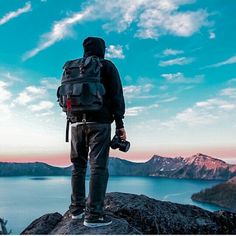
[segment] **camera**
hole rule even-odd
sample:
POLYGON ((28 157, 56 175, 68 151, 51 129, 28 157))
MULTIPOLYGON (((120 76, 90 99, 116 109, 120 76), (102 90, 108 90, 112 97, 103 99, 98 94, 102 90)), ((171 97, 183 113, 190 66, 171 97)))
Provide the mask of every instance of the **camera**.
POLYGON ((122 140, 116 133, 115 136, 113 138, 110 143, 110 147, 113 149, 115 149, 119 148, 119 150, 123 152, 127 152, 129 150, 130 146, 130 142, 126 141, 127 140, 122 140))

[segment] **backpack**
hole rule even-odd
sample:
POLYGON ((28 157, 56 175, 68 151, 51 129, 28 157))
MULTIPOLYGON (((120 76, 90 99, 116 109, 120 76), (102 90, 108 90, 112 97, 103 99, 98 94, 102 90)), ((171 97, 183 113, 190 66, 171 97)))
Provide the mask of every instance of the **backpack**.
POLYGON ((61 83, 57 90, 57 96, 59 104, 62 108, 62 111, 66 113, 67 117, 66 136, 66 142, 68 142, 69 123, 75 121, 75 119, 79 114, 83 114, 83 119, 86 123, 86 112, 97 111, 101 109, 103 105, 103 96, 105 93, 105 89, 101 81, 100 73, 101 74, 100 68, 102 67, 101 60, 104 60, 96 56, 88 56, 90 57, 82 58, 66 62, 63 67, 64 71, 62 76, 61 83))

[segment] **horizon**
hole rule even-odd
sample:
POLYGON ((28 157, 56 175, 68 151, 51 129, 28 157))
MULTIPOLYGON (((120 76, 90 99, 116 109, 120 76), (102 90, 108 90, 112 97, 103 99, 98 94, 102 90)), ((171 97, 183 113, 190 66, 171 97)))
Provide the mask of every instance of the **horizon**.
MULTIPOLYGON (((131 160, 124 158, 123 158, 116 156, 111 156, 110 154, 109 158, 117 158, 122 160, 126 160, 135 163, 144 163, 150 160, 155 156, 159 156, 165 158, 176 158, 181 157, 185 159, 196 155, 203 155, 209 157, 213 159, 217 159, 218 160, 223 161, 227 164, 232 165, 236 165, 236 159, 228 158, 222 158, 206 155, 208 154, 200 153, 195 153, 195 154, 188 156, 165 156, 157 154, 154 154, 146 159, 140 160, 131 160)), ((66 165, 65 163, 60 165, 53 163, 55 162, 50 163, 49 159, 47 158, 41 160, 36 160, 28 159, 28 161, 24 161, 24 159, 21 159, 21 161, 14 161, 14 158, 12 161, 8 161, 10 160, 9 156, 8 158, 1 160, 0 159, 0 163, 14 163, 18 164, 37 163, 42 163, 47 164, 51 166, 59 167, 63 168, 68 167, 72 165, 72 163, 68 162, 66 165)))
MULTIPOLYGON (((49 0, 22 1, 12 0, 9 4, 6 0, 0 2, 0 29, 1 33, 0 46, 0 130, 1 134, 0 145, 0 160, 31 161, 42 161, 55 165, 69 165, 70 144, 65 143, 65 117, 56 101, 56 90, 60 82, 64 62, 83 55, 82 41, 89 36, 102 37, 106 43, 106 58, 112 61, 117 67, 121 77, 126 105, 124 124, 131 147, 128 153, 111 150, 110 154, 126 160, 140 162, 157 153, 162 156, 189 156, 200 152, 224 160, 236 162, 236 53, 235 49, 236 33, 236 22, 234 18, 236 7, 236 1, 172 0, 159 1, 155 0, 129 1, 124 0, 118 1, 110 0, 109 4, 104 0, 84 0, 80 2, 60 0, 55 3, 49 0)), ((112 124, 112 137, 115 132, 112 124)))

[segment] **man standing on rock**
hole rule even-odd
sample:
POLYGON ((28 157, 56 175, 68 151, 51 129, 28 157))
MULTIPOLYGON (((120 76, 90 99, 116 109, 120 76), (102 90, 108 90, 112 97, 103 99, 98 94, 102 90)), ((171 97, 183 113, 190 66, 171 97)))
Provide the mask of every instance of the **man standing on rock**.
MULTIPOLYGON (((82 59, 67 62, 64 67, 69 76, 76 72, 75 65, 79 60, 79 73, 84 73, 92 61, 96 61, 100 65, 93 69, 99 71, 100 82, 104 88, 104 93, 101 92, 102 105, 99 110, 84 112, 78 112, 75 122, 72 122, 71 129, 71 147, 72 177, 71 181, 72 187, 70 210, 72 219, 81 219, 84 215, 84 225, 90 227, 95 227, 108 225, 112 223, 111 219, 105 215, 103 209, 106 190, 109 175, 108 170, 108 162, 111 137, 111 124, 115 119, 116 131, 121 140, 126 140, 126 134, 123 123, 125 108, 122 85, 118 71, 115 66, 111 61, 104 59, 105 51, 105 43, 103 39, 95 37, 88 37, 83 41, 84 55, 82 59), (90 170, 91 170, 89 186, 89 192, 87 202, 85 198, 85 180, 88 155, 89 155, 90 170)), ((79 91, 78 94, 83 90, 90 91, 97 89, 92 86, 93 80, 86 85, 78 86, 74 91, 79 91)), ((73 98, 67 100, 67 109, 71 107, 71 102, 73 103, 73 98)), ((85 104, 89 103, 89 99, 85 99, 85 104)), ((78 75, 78 80, 81 75, 78 75)), ((98 92, 94 92, 96 95, 98 92)))

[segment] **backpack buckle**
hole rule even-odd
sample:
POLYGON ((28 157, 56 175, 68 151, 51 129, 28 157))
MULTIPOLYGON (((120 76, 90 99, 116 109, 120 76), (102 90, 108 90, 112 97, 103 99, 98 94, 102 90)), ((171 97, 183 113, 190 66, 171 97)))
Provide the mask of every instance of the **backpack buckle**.
POLYGON ((86 115, 87 114, 83 113, 83 117, 82 120, 84 126, 86 123, 86 115))

